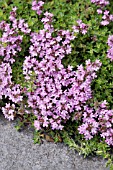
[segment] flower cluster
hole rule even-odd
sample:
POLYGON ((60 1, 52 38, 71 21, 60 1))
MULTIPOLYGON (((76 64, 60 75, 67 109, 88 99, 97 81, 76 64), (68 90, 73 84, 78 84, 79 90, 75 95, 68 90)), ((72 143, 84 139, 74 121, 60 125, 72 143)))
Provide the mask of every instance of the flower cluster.
POLYGON ((108 13, 110 12, 107 10, 106 11, 105 9, 104 14, 102 17, 103 20, 101 21, 101 25, 105 25, 103 26, 108 25, 112 20, 113 22, 113 15, 108 13))
POLYGON ((28 24, 24 22, 26 21, 23 19, 18 19, 20 20, 16 19, 16 17, 17 13, 16 15, 17 8, 15 7, 11 9, 13 10, 10 12, 9 20, 12 22, 12 26, 13 32, 14 30, 16 34, 17 33, 20 31, 24 33, 25 34, 26 34, 30 33, 31 29, 29 29, 28 24))
POLYGON ((72 112, 76 110, 78 111, 82 109, 82 107, 86 102, 86 101, 92 97, 91 92, 91 84, 92 80, 96 77, 95 71, 99 69, 101 64, 98 60, 93 63, 89 62, 91 61, 86 61, 86 71, 81 64, 78 68, 76 72, 71 70, 73 69, 69 65, 67 69, 63 68, 65 67, 61 64, 61 59, 55 61, 44 59, 40 62, 33 58, 27 57, 24 63, 24 68, 23 68, 25 76, 27 76, 27 81, 29 77, 30 79, 30 73, 35 72, 35 74, 37 78, 34 82, 33 87, 33 91, 27 93, 28 99, 28 107, 32 108, 33 109, 33 113, 37 116, 37 120, 36 120, 34 125, 38 125, 35 127, 39 130, 41 128, 41 124, 44 127, 48 127, 48 125, 51 125, 52 129, 61 129, 64 127, 60 124, 62 123, 69 119, 72 112))
POLYGON ((102 17, 101 25, 105 26, 108 25, 112 20, 113 22, 113 15, 108 13, 110 12, 107 10, 105 10, 102 8, 109 4, 109 1, 103 0, 91 0, 91 2, 97 4, 95 5, 99 6, 99 9, 97 9, 97 13, 100 14, 104 13, 102 14, 104 14, 102 17))
POLYGON ((98 118, 99 124, 99 128, 100 136, 104 138, 106 143, 109 145, 113 145, 113 125, 112 127, 113 123, 113 110, 108 110, 106 106, 102 107, 104 106, 99 106, 101 107, 97 110, 98 116, 99 114, 98 118))
POLYGON ((9 102, 7 105, 7 102, 5 107, 2 107, 2 111, 6 119, 7 118, 9 120, 14 120, 15 110, 15 105, 13 103, 12 106, 9 102))
POLYGON ((22 41, 22 36, 17 34, 17 32, 13 29, 15 28, 10 28, 10 25, 6 23, 4 22, 6 21, 4 21, 0 23, 0 30, 1 28, 3 32, 4 30, 2 37, 0 39, 1 44, 0 45, 0 56, 4 57, 3 60, 4 61, 12 63, 10 64, 14 63, 15 59, 14 60, 13 56, 16 56, 17 52, 21 51, 21 49, 20 45, 22 41))
POLYGON ((4 62, 0 63, 0 99, 2 99, 3 95, 6 95, 7 93, 7 89, 10 85, 11 83, 12 85, 11 76, 12 70, 9 64, 10 63, 2 63, 4 62))
POLYGON ((32 3, 32 10, 35 10, 39 16, 42 12, 42 8, 44 3, 43 1, 39 1, 38 4, 36 0, 34 0, 32 3))
POLYGON ((23 98, 20 85, 15 85, 12 81, 12 69, 10 64, 13 64, 15 61, 15 56, 17 57, 18 52, 22 51, 21 50, 21 45, 23 37, 24 36, 20 35, 20 31, 24 33, 25 34, 30 33, 30 29, 28 28, 28 24, 25 23, 24 20, 17 20, 16 17, 16 12, 17 8, 15 6, 10 13, 10 17, 9 18, 11 22, 10 24, 3 21, 0 24, 0 28, 3 32, 2 36, 0 39, 0 56, 2 57, 2 61, 0 63, 0 95, 1 93, 0 99, 4 98, 3 97, 3 96, 8 99, 11 103, 13 103, 12 105, 9 103, 4 107, 2 109, 4 116, 10 120, 12 120, 14 119, 15 109, 15 104, 21 102, 23 98))
POLYGON ((112 62, 113 58, 113 35, 109 35, 108 40, 107 42, 109 47, 110 47, 107 52, 107 56, 112 62))
POLYGON ((83 20, 77 20, 77 26, 74 26, 72 27, 74 32, 78 32, 79 34, 79 32, 83 34, 86 34, 88 30, 88 25, 86 25, 86 24, 81 21, 83 20))
POLYGON ((29 32, 32 31, 28 28, 28 24, 26 23, 25 23, 24 19, 20 19, 18 20, 14 17, 16 17, 16 12, 17 8, 16 7, 12 9, 12 13, 11 11, 10 14, 9 20, 10 18, 11 23, 9 24, 4 21, 3 20, 0 24, 0 28, 3 32, 3 34, 1 38, 0 39, 0 56, 4 56, 3 61, 8 62, 10 62, 12 65, 15 61, 14 56, 17 56, 18 52, 22 51, 21 50, 21 45, 23 37, 22 35, 19 35, 20 33, 21 32, 25 34, 31 33, 29 32))
POLYGON ((71 52, 71 48, 70 41, 74 39, 76 37, 70 31, 66 30, 61 30, 55 31, 52 24, 52 19, 53 15, 51 13, 45 12, 44 15, 45 17, 41 20, 44 25, 44 29, 39 31, 39 33, 31 33, 31 38, 32 46, 31 44, 29 52, 32 57, 37 56, 38 54, 39 58, 41 58, 45 57, 45 58, 50 60, 54 60, 58 58, 62 59, 65 55, 66 54, 70 54, 71 52), (58 35, 55 37, 53 37, 52 34, 53 32, 58 35))
MULTIPOLYGON (((20 103, 22 101, 23 97, 21 94, 21 89, 19 85, 13 85, 12 80, 11 82, 12 75, 11 77, 12 70, 9 64, 10 63, 1 63, 0 68, 0 92, 1 96, 0 94, 0 99, 3 99, 3 95, 6 99, 7 97, 11 102, 16 103, 20 103)), ((10 102, 9 104, 6 104, 6 106, 2 108, 2 109, 4 116, 10 120, 12 119, 13 121, 14 117, 14 114, 15 104, 12 104, 12 106, 10 106, 10 102)))
MULTIPOLYGON (((93 138, 94 135, 96 134, 100 134, 100 136, 104 138, 106 143, 109 145, 113 145, 113 126, 112 128, 113 120, 113 110, 108 110, 106 105, 107 103, 108 102, 104 101, 97 107, 97 109, 92 108, 87 106, 84 106, 83 113, 83 115, 81 115, 82 121, 83 119, 83 123, 78 129, 80 134, 84 134, 85 139, 88 139, 86 140, 93 138)), ((78 120, 77 115, 75 115, 75 120, 78 120)), ((79 120, 80 118, 80 113, 79 115, 79 120)))
MULTIPOLYGON (((23 65, 23 73, 25 76, 26 82, 32 81, 32 89, 30 92, 28 86, 26 94, 28 98, 27 107, 34 113, 37 118, 34 123, 34 125, 38 131, 42 127, 46 127, 51 126, 52 129, 62 129, 64 124, 70 117, 72 112, 76 110, 79 111, 86 102, 88 100, 92 97, 91 93, 91 82, 96 76, 95 72, 100 68, 101 64, 97 59, 93 64, 90 60, 86 60, 86 70, 82 65, 78 66, 77 71, 73 71, 71 66, 64 68, 61 61, 64 56, 71 53, 71 47, 70 42, 76 37, 70 31, 66 30, 54 30, 52 23, 52 19, 53 15, 47 12, 43 14, 45 17, 41 20, 44 25, 44 29, 39 31, 39 33, 31 33, 31 45, 29 49, 30 56, 26 56, 23 65), (34 75, 34 80, 30 78, 34 75), (35 58, 39 57, 39 61, 35 58), (56 36, 53 36, 53 31, 56 36)), ((80 29, 86 29, 86 25, 79 21, 80 25, 80 29)), ((28 110, 25 111, 28 112, 28 110)))
MULTIPOLYGON (((84 134, 85 139, 88 140, 92 138, 93 138, 94 135, 98 133, 99 122, 97 121, 96 120, 97 116, 98 116, 94 111, 94 109, 87 106, 84 106, 83 113, 81 116, 81 117, 83 121, 82 125, 80 126, 79 126, 78 130, 80 134, 84 134)), ((75 119, 76 121, 78 116, 76 115, 75 115, 75 119)), ((80 117, 79 118, 80 120, 80 117)))
POLYGON ((101 7, 102 8, 109 4, 109 1, 107 0, 91 0, 92 3, 96 4, 96 5, 101 7))

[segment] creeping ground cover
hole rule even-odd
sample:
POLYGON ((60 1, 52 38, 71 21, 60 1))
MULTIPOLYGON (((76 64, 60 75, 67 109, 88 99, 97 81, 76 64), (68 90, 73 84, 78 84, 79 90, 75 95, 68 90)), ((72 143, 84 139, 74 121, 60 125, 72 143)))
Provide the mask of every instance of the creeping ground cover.
POLYGON ((4 0, 0 2, 0 107, 3 114, 9 121, 16 119, 18 120, 16 127, 18 131, 25 126, 34 127, 34 143, 41 143, 44 137, 47 141, 56 142, 63 142, 76 150, 85 157, 92 154, 99 155, 108 160, 107 165, 113 170, 113 84, 113 20, 112 7, 113 3, 107 0, 53 0, 38 1, 24 0, 4 0))

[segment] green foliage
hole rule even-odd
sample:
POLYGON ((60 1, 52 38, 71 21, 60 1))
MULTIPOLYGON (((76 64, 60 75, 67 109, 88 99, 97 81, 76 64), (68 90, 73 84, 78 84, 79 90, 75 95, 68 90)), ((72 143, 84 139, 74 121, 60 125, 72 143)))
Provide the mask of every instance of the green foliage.
MULTIPOLYGON (((78 34, 76 32, 76 39, 71 43, 72 49, 72 53, 64 58, 62 61, 65 67, 69 64, 73 66, 75 70, 78 64, 84 64, 87 59, 94 61, 98 59, 102 62, 102 66, 98 73, 98 77, 93 81, 92 86, 93 91, 94 101, 99 101, 105 100, 109 103, 109 107, 113 109, 113 65, 111 61, 106 57, 106 53, 108 48, 107 43, 108 35, 113 33, 113 23, 110 24, 108 28, 100 25, 101 20, 103 15, 98 15, 96 11, 97 7, 88 0, 80 1, 82 0, 46 0, 43 11, 45 12, 46 10, 54 14, 53 23, 55 29, 59 29, 72 30, 72 26, 76 24, 76 20, 80 19, 89 26, 88 32, 86 35, 78 34)), ((81 154, 85 157, 89 155, 94 154, 102 156, 108 160, 107 166, 108 164, 113 170, 113 158, 110 152, 111 148, 104 141, 102 141, 96 136, 92 139, 88 141, 84 140, 83 136, 79 134, 77 129, 79 125, 78 121, 73 123, 69 121, 66 125, 62 131, 53 131, 49 128, 34 132, 34 143, 41 143, 44 137, 47 141, 54 142, 63 142, 70 147, 75 149, 81 154)), ((2 0, 0 3, 0 21, 5 20, 9 22, 8 17, 12 7, 16 6, 18 8, 17 13, 17 17, 25 19, 32 31, 36 31, 37 32, 41 29, 43 29, 43 26, 40 20, 42 16, 38 16, 35 11, 31 10, 31 4, 32 0, 2 0)), ((25 35, 21 46, 24 47, 24 50, 18 54, 18 57, 16 57, 16 61, 12 67, 13 71, 13 81, 18 84, 22 86, 26 86, 23 74, 22 73, 22 67, 24 59, 23 56, 27 56, 29 47, 30 46, 29 41, 29 36, 25 35)), ((19 115, 19 120, 16 127, 17 130, 21 130, 24 126, 29 125, 33 127, 33 121, 35 120, 35 116, 33 114, 27 115, 29 114, 19 115)), ((28 85, 30 92, 32 89, 32 80, 28 85)), ((111 6, 108 7, 112 13, 113 5, 112 0, 111 1, 111 6)), ((4 103, 0 103, 2 105, 4 103)))
POLYGON ((16 122, 15 128, 19 131, 20 131, 26 127, 28 128, 28 126, 32 128, 34 128, 33 123, 36 118, 34 115, 35 114, 30 113, 32 114, 28 114, 24 113, 23 114, 22 116, 22 110, 21 109, 21 114, 19 114, 20 110, 18 110, 18 113, 19 115, 16 120, 17 124, 16 122))

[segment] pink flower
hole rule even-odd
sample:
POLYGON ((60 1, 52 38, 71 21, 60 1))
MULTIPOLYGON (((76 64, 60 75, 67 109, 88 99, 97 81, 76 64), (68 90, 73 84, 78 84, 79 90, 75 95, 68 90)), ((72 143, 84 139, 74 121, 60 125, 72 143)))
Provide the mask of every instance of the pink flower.
POLYGON ((34 128, 35 126, 36 130, 40 130, 41 129, 40 124, 41 123, 37 120, 34 121, 34 128))
POLYGON ((102 10, 101 9, 97 9, 97 13, 100 14, 102 14, 102 10))

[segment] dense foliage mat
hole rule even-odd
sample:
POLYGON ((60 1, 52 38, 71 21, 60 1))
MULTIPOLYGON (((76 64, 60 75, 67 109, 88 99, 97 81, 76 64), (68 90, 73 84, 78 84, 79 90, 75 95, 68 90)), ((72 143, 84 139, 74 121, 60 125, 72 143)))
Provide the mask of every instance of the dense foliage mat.
POLYGON ((17 130, 19 130, 26 125, 35 128, 34 137, 34 143, 41 143, 43 138, 52 142, 63 142, 71 147, 75 148, 79 153, 84 155, 85 157, 91 154, 101 155, 108 160, 107 164, 111 170, 113 169, 113 158, 112 154, 113 140, 113 61, 113 16, 110 12, 112 8, 113 3, 106 0, 58 0, 35 1, 27 0, 14 0, 4 0, 0 2, 0 95, 0 107, 5 117, 10 120, 18 119, 17 130))

